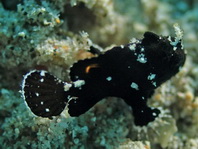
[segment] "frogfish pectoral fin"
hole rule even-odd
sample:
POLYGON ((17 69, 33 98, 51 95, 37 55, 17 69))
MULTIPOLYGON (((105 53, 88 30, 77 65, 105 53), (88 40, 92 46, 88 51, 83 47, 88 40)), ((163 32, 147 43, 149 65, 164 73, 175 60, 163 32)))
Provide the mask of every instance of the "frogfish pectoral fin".
POLYGON ((22 97, 23 95, 25 101, 30 109, 35 115, 43 117, 49 117, 59 115, 64 109, 67 103, 66 97, 67 97, 65 90, 64 92, 64 88, 65 84, 62 81, 50 74, 46 71, 42 70, 33 70, 24 76, 24 79, 22 85, 22 97))
POLYGON ((156 117, 160 114, 160 110, 156 108, 148 107, 147 104, 147 96, 142 96, 142 93, 141 96, 138 94, 133 95, 135 96, 131 96, 125 97, 123 98, 127 104, 131 106, 132 108, 134 119, 135 124, 139 126, 142 126, 146 125, 150 122, 154 121, 156 117))

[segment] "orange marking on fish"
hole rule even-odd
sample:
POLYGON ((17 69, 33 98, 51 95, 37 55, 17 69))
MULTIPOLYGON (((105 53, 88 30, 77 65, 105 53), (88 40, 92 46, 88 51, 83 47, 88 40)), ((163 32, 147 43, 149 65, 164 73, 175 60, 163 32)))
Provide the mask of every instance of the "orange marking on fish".
POLYGON ((88 74, 90 71, 90 69, 99 67, 99 65, 97 64, 92 64, 90 65, 85 68, 85 72, 88 74))

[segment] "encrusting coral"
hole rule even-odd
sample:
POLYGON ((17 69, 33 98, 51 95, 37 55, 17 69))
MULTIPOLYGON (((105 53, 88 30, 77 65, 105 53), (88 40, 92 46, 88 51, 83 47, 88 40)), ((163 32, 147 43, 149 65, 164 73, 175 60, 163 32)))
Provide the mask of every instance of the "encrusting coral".
POLYGON ((126 0, 126 2, 119 0, 49 0, 38 1, 36 0, 22 1, 15 1, 16 5, 2 2, 0 6, 0 107, 0 148, 69 148, 73 149, 105 148, 113 148, 126 149, 130 148, 139 149, 161 148, 168 149, 191 149, 198 148, 198 137, 197 133, 198 127, 198 103, 197 88, 198 84, 197 65, 197 42, 198 38, 196 33, 198 29, 196 25, 198 21, 197 16, 197 2, 193 1, 147 0, 136 1, 126 0), (69 81, 68 72, 69 67, 78 60, 96 56, 88 51, 92 45, 101 50, 107 50, 103 48, 112 44, 118 45, 128 42, 131 37, 141 37, 144 32, 148 30, 164 35, 173 35, 174 33, 172 26, 177 21, 184 31, 184 46, 187 51, 187 59, 185 65, 177 76, 168 81, 155 91, 149 102, 153 107, 161 107, 162 111, 161 115, 154 121, 143 127, 139 127, 134 124, 133 116, 131 114, 131 109, 121 100, 113 98, 107 100, 105 99, 98 103, 86 113, 77 118, 71 118, 64 112, 58 117, 51 119, 36 117, 28 110, 19 92, 22 78, 25 73, 32 69, 44 69, 64 80, 69 81))

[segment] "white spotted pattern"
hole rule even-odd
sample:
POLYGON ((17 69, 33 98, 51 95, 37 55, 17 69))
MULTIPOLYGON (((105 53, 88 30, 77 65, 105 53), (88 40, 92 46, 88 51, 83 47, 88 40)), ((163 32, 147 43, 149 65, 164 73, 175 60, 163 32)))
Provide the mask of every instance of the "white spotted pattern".
POLYGON ((139 88, 138 84, 137 84, 133 82, 131 84, 131 88, 136 89, 134 90, 139 90, 139 88))
POLYGON ((106 78, 107 81, 111 81, 112 80, 112 76, 111 78, 110 76, 106 78))
POLYGON ((40 73, 41 76, 45 76, 45 72, 46 73, 43 69, 40 73))
POLYGON ((50 112, 50 111, 47 107, 45 110, 46 112, 50 112))
POLYGON ((78 80, 74 82, 74 87, 77 88, 78 88, 85 84, 85 81, 83 80, 78 80))
POLYGON ((38 98, 39 94, 40 93, 35 93, 38 98))
POLYGON ((142 53, 138 55, 137 60, 138 61, 141 63, 146 63, 147 61, 147 57, 146 59, 145 54, 142 53))

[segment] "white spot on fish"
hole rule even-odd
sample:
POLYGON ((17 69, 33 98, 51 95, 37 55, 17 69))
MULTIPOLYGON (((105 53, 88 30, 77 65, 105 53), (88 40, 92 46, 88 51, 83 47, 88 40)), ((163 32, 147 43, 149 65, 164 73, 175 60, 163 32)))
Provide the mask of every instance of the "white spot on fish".
POLYGON ((47 112, 51 111, 47 108, 44 110, 47 112))
POLYGON ((106 78, 107 81, 111 81, 112 80, 112 76, 111 78, 110 76, 106 78))
POLYGON ((44 81, 43 77, 41 80, 40 78, 40 82, 44 82, 44 81))
POLYGON ((152 83, 156 88, 156 85, 157 87, 156 82, 152 82, 152 83))
POLYGON ((147 62, 147 58, 144 57, 146 56, 142 53, 138 55, 137 61, 139 61, 141 63, 146 63, 147 62))
POLYGON ((58 79, 57 78, 58 83, 62 83, 62 81, 58 79))
POLYGON ((133 82, 131 84, 131 88, 136 89, 134 90, 139 90, 139 88, 137 84, 133 82))
POLYGON ((156 74, 154 74, 150 73, 147 78, 149 80, 153 80, 156 76, 156 74))
POLYGON ((78 80, 74 82, 74 86, 75 88, 78 87, 76 88, 80 87, 85 84, 85 81, 83 80, 78 80))
POLYGON ((153 116, 157 116, 157 114, 153 112, 152 114, 153 116))
POLYGON ((136 44, 131 44, 133 45, 129 45, 129 49, 133 51, 135 50, 136 46, 136 44))
POLYGON ((64 83, 64 91, 68 91, 72 85, 68 83, 64 83))
POLYGON ((40 74, 41 76, 45 76, 45 71, 41 71, 40 74))

